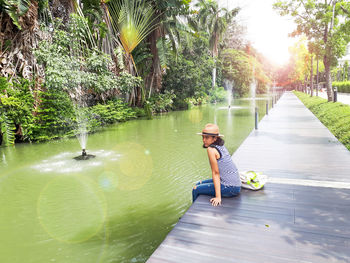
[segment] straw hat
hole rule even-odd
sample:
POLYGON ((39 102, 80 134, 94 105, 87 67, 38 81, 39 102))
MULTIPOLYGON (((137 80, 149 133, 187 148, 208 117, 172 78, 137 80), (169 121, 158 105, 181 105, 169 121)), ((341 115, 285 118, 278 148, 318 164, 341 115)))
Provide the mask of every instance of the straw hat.
POLYGON ((207 123, 201 133, 196 133, 199 135, 206 135, 213 136, 224 137, 224 135, 220 134, 219 131, 219 127, 215 124, 208 123, 208 125, 207 123))

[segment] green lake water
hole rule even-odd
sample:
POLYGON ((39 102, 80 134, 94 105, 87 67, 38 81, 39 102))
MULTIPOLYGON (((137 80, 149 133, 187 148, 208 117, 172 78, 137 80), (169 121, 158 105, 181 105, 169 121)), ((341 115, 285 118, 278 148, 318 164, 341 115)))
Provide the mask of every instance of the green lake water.
MULTIPOLYGON (((216 122, 225 136, 225 145, 232 154, 254 128, 254 100, 235 100, 230 110, 224 105, 206 105, 185 111, 181 111, 155 116, 153 120, 136 120, 110 126, 99 132, 88 135, 87 152, 97 157, 86 161, 77 161, 72 158, 82 153, 77 138, 57 140, 44 143, 30 144, 18 144, 14 147, 0 148, 0 263, 39 263, 60 262, 64 263, 129 262, 145 262, 162 241, 191 204, 191 190, 196 181, 210 177, 211 173, 206 151, 202 147, 201 137, 196 134, 209 122, 216 122)), ((257 100, 261 118, 265 113, 265 100, 257 100)))

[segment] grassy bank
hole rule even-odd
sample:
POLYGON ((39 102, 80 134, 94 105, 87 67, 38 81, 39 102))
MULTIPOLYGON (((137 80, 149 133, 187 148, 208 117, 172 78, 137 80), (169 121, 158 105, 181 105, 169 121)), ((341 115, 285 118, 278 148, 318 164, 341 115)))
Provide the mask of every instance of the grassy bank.
POLYGON ((329 102, 325 99, 316 96, 312 97, 304 93, 295 91, 294 93, 315 116, 334 134, 337 139, 341 142, 350 150, 350 105, 343 104, 338 102, 337 103, 329 102))

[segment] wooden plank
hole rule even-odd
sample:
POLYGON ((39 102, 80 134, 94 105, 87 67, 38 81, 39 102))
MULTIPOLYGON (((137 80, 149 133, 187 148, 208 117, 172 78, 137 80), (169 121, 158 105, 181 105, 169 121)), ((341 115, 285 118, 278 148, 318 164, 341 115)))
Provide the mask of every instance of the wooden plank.
POLYGON ((186 225, 179 222, 179 226, 172 233, 172 237, 178 238, 195 240, 195 242, 205 245, 215 244, 218 246, 222 246, 239 247, 243 251, 249 254, 253 250, 255 254, 264 255, 272 255, 283 258, 293 258, 295 253, 302 253, 305 255, 314 253, 315 249, 323 250, 327 247, 327 253, 323 252, 324 255, 336 253, 340 259, 350 258, 350 251, 347 240, 327 236, 322 239, 317 235, 313 235, 308 233, 304 234, 298 233, 291 230, 287 231, 283 229, 268 229, 254 228, 255 231, 246 231, 242 228, 233 230, 221 229, 209 226, 205 227, 201 226, 196 228, 189 224, 186 225), (264 240, 260 244, 257 240, 264 240))
POLYGON ((284 221, 279 220, 275 220, 258 217, 254 218, 254 217, 237 216, 229 218, 217 216, 211 216, 207 215, 203 216, 202 214, 188 212, 181 218, 180 222, 185 223, 191 223, 194 225, 207 226, 218 225, 222 228, 227 229, 232 229, 236 227, 244 227, 245 231, 249 231, 252 226, 256 227, 260 227, 265 230, 268 226, 268 229, 274 229, 279 227, 285 229, 291 229, 296 232, 305 232, 322 235, 348 239, 350 235, 350 228, 341 226, 308 224, 304 222, 289 223, 284 221))
MULTIPOLYGON (((169 258, 172 258, 173 262, 238 262, 246 263, 261 262, 277 262, 282 263, 301 262, 297 260, 273 255, 261 254, 255 254, 252 248, 240 249, 235 249, 235 247, 226 246, 222 246, 222 244, 212 243, 208 244, 201 240, 202 243, 196 242, 200 240, 190 240, 187 238, 180 238, 175 236, 169 235, 164 243, 159 247, 163 249, 163 253, 167 254, 169 258)), ((152 257, 151 257, 148 262, 152 262, 152 257)))

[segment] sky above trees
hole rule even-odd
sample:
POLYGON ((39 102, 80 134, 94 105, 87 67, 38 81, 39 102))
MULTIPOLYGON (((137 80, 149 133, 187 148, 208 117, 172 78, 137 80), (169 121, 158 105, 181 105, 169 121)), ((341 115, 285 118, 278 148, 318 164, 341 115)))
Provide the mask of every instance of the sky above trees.
POLYGON ((292 32, 295 27, 295 25, 291 19, 286 17, 281 17, 278 13, 271 8, 275 0, 218 0, 220 5, 227 8, 232 9, 238 6, 242 8, 237 17, 239 24, 246 26, 248 40, 252 43, 255 48, 273 62, 279 65, 283 65, 287 63, 289 59, 288 47, 292 45, 298 40, 288 37, 288 33, 292 32))

